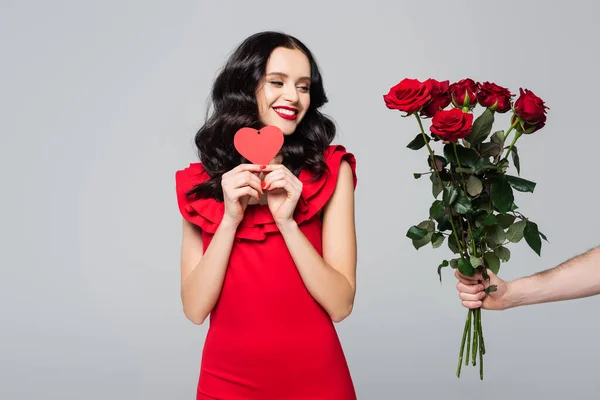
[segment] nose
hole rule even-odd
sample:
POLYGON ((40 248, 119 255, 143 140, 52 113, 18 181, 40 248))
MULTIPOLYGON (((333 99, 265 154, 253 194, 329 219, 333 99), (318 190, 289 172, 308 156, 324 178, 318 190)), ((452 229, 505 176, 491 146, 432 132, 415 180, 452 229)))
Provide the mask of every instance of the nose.
POLYGON ((296 88, 293 86, 287 86, 285 87, 283 96, 285 100, 290 102, 295 104, 298 100, 298 94, 296 88))

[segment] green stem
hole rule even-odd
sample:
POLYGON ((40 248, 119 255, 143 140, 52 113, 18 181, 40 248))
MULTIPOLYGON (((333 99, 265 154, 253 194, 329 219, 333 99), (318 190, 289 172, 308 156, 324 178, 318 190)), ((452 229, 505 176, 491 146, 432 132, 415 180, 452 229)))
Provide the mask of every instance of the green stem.
MULTIPOLYGON (((462 168, 458 154, 457 149, 457 145, 455 141, 453 144, 453 148, 454 152, 457 162, 458 168, 462 168)), ((465 218, 466 222, 467 220, 468 227, 468 231, 470 235, 471 239, 471 244, 474 245, 473 238, 472 228, 468 217, 466 215, 465 218)), ((464 180, 464 176, 460 172, 461 182, 465 196, 467 196, 467 192, 466 185, 464 180)))
POLYGON ((469 309, 468 318, 467 316, 468 320, 467 324, 469 325, 469 328, 467 332, 467 343, 466 341, 467 346, 466 353, 465 366, 468 366, 469 362, 470 348, 472 334, 472 327, 471 323, 473 311, 472 309, 469 309))
POLYGON ((467 333, 470 323, 470 310, 469 309, 469 313, 466 320, 465 325, 463 332, 461 343, 460 351, 459 355, 459 359, 456 373, 457 377, 460 377, 463 355, 464 351, 465 341, 467 333))
POLYGON ((472 355, 472 365, 475 366, 476 364, 476 359, 478 346, 479 330, 477 322, 477 313, 478 309, 474 309, 473 320, 473 324, 474 330, 473 334, 472 355))
POLYGON ((465 259, 468 259, 467 255, 463 255, 463 252, 465 252, 462 246, 462 240, 459 240, 457 233, 456 228, 453 221, 453 217, 451 211, 450 212, 449 217, 449 221, 451 224, 453 233, 457 242, 458 247, 461 254, 465 259))
POLYGON ((517 132, 511 144, 508 149, 506 155, 503 157, 506 159, 508 159, 508 156, 512 149, 514 145, 519 138, 522 134, 523 133, 517 132))
MULTIPOLYGON (((431 158, 432 166, 438 178, 441 185, 443 186, 443 182, 439 173, 435 159, 434 154, 430 146, 426 136, 424 130, 421 119, 420 119, 419 115, 415 113, 415 116, 419 125, 422 135, 431 158)), ((458 238, 451 213, 450 212, 450 216, 449 220, 452 226, 454 235, 462 255, 463 251, 464 251, 462 247, 461 242, 458 238)))
POLYGON ((485 354, 486 352, 485 348, 485 344, 482 331, 482 324, 481 320, 482 310, 483 309, 479 308, 479 321, 480 345, 482 354, 485 354))
POLYGON ((418 114, 416 113, 415 112, 415 116, 419 125, 421 132, 422 135, 431 158, 432 166, 441 184, 443 185, 443 182, 437 168, 437 163, 436 165, 434 154, 430 146, 429 147, 429 142, 425 133, 424 130, 421 120, 418 114))
POLYGON ((505 142, 509 135, 512 130, 516 127, 519 122, 519 120, 517 117, 514 122, 510 127, 506 133, 503 139, 503 143, 505 142))
POLYGON ((478 322, 479 344, 480 347, 479 350, 480 374, 480 380, 483 380, 483 355, 485 351, 483 345, 483 338, 481 324, 481 309, 480 307, 477 311, 478 319, 477 317, 478 322))

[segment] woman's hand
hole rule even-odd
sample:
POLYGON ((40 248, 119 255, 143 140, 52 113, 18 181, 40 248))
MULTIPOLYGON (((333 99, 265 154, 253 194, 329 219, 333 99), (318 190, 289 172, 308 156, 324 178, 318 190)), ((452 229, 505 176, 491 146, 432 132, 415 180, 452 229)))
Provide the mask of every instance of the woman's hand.
POLYGON ((302 192, 303 184, 288 168, 281 164, 270 164, 263 170, 266 175, 263 181, 263 186, 267 192, 267 203, 275 221, 280 226, 293 220, 293 217, 296 206, 302 192))
POLYGON ((264 193, 261 187, 261 181, 258 175, 264 166, 260 166, 255 164, 241 164, 222 175, 221 184, 223 191, 225 210, 224 217, 235 224, 239 224, 242 220, 249 200, 249 196, 253 196, 260 200, 260 195, 264 193))

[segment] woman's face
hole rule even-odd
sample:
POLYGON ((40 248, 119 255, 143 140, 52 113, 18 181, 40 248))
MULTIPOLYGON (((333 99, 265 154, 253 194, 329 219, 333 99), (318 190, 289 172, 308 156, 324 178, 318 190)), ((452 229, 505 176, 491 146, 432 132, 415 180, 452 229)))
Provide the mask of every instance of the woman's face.
POLYGON ((272 52, 266 67, 266 74, 256 93, 260 119, 263 124, 280 128, 285 136, 292 134, 304 116, 310 104, 310 78, 311 74, 309 61, 305 54, 299 50, 279 47, 272 52))

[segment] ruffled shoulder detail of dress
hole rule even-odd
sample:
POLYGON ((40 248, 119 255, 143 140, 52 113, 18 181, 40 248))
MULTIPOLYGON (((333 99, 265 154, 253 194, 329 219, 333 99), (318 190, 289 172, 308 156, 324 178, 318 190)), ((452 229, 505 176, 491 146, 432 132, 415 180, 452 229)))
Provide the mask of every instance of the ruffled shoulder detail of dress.
MULTIPOLYGON (((347 161, 352 169, 354 187, 356 188, 357 181, 356 168, 356 160, 353 154, 346 151, 345 147, 340 145, 331 145, 324 151, 324 161, 328 167, 321 177, 315 180, 313 174, 306 170, 302 170, 298 178, 303 184, 303 189, 294 216, 299 225, 318 216, 319 211, 327 204, 335 189, 342 160, 347 161)), ((195 186, 210 179, 209 175, 204 169, 202 163, 192 163, 187 168, 177 171, 175 175, 177 201, 181 215, 188 221, 198 226, 205 232, 214 234, 222 220, 225 211, 223 203, 212 198, 195 199, 186 195, 195 186)), ((279 231, 267 205, 248 205, 244 217, 238 228, 235 238, 253 240, 264 240, 267 234, 279 231)))
POLYGON ((310 220, 319 213, 327 203, 333 194, 337 184, 340 169, 342 161, 346 161, 350 165, 352 172, 354 189, 357 185, 356 160, 354 155, 346 150, 345 146, 339 145, 331 145, 324 151, 324 160, 328 168, 319 179, 315 180, 313 175, 309 171, 305 170, 301 171, 299 178, 303 184, 303 189, 302 194, 296 209, 295 218, 298 223, 310 220))

